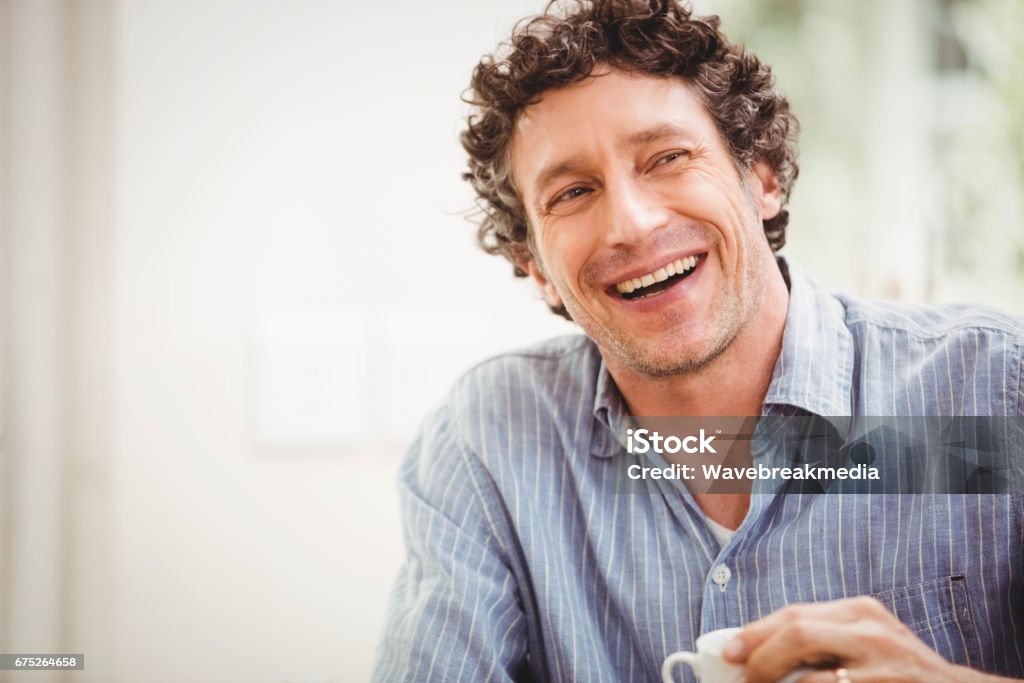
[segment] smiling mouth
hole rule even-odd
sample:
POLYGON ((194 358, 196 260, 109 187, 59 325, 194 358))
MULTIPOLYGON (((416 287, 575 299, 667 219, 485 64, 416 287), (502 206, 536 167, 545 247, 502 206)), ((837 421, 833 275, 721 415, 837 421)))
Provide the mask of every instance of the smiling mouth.
POLYGON ((691 275, 702 260, 706 257, 706 252, 679 259, 663 266, 653 272, 636 278, 632 278, 616 284, 613 289, 620 294, 623 299, 630 300, 647 297, 662 292, 691 275))

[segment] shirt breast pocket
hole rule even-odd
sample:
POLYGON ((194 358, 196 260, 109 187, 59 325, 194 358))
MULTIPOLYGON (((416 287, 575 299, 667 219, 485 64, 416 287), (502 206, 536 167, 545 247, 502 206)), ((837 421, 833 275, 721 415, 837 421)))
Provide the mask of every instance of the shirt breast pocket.
POLYGON ((974 625, 965 576, 957 575, 933 580, 872 595, 878 600, 926 644, 952 663, 978 667, 981 661, 979 640, 974 625))

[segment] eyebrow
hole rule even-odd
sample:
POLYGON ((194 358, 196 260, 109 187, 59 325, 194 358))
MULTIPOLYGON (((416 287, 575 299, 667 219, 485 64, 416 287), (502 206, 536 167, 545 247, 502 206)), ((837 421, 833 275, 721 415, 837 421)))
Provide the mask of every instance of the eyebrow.
MULTIPOLYGON (((680 137, 690 137, 688 131, 676 125, 665 123, 627 135, 618 141, 618 148, 629 149, 659 141, 667 138, 680 137)), ((586 161, 584 155, 575 155, 542 169, 534 184, 534 191, 538 197, 543 194, 544 188, 553 180, 564 175, 572 174, 585 165, 586 161)))
POLYGON ((535 193, 539 198, 543 193, 544 188, 553 180, 561 176, 573 173, 583 166, 585 161, 583 155, 576 155, 544 168, 539 174, 534 184, 534 189, 535 193))
POLYGON ((667 138, 678 137, 691 137, 687 130, 673 124, 667 123, 663 123, 650 128, 633 133, 621 140, 619 144, 620 148, 629 148, 651 143, 667 138))

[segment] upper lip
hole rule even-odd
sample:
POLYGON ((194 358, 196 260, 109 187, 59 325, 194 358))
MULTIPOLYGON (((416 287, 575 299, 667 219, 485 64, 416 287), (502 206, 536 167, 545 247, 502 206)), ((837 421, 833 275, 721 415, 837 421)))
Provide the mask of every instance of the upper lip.
POLYGON ((612 279, 608 281, 607 286, 613 288, 618 284, 634 278, 639 278, 655 271, 679 259, 706 253, 707 249, 702 247, 678 252, 671 255, 653 257, 646 260, 617 275, 612 279))

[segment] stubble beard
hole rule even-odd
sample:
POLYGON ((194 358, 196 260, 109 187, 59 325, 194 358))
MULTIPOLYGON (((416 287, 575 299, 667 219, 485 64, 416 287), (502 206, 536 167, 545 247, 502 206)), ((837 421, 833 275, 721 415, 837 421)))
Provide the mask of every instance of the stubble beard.
POLYGON ((612 358, 635 373, 653 378, 662 378, 697 373, 709 365, 726 351, 740 333, 748 316, 743 315, 739 292, 734 292, 716 304, 717 308, 710 336, 691 340, 680 349, 670 342, 667 349, 658 348, 660 340, 650 342, 634 337, 622 329, 598 324, 575 306, 575 302, 566 301, 566 308, 583 330, 599 347, 606 358, 612 358))
MULTIPOLYGON (((591 330, 580 324, 603 352, 610 354, 635 373, 652 378, 664 378, 698 373, 720 357, 733 343, 753 316, 763 297, 767 281, 766 263, 755 248, 749 248, 746 253, 744 282, 733 280, 729 285, 729 295, 709 304, 716 307, 715 316, 710 322, 712 329, 709 336, 688 343, 678 352, 672 343, 667 351, 661 351, 626 333, 621 329, 606 327, 591 330)), ((748 218, 759 230, 763 226, 747 176, 740 170, 741 188, 748 212, 748 218)), ((589 320, 593 328, 601 327, 589 320)), ((573 311, 567 306, 571 316, 573 311)))
MULTIPOLYGON (((606 361, 610 356, 635 373, 652 378, 663 378, 698 373, 722 355, 738 337, 761 304, 768 279, 766 261, 774 262, 774 253, 766 260, 750 243, 744 266, 746 275, 742 283, 734 280, 729 285, 729 295, 709 304, 716 308, 716 316, 709 322, 713 329, 710 337, 693 340, 676 352, 673 344, 665 351, 654 348, 659 343, 647 343, 626 333, 623 329, 597 323, 573 297, 562 295, 562 302, 572 319, 598 347, 606 361)), ((748 219, 761 229, 763 225, 748 178, 739 168, 741 188, 749 212, 748 219)), ((766 239, 763 247, 769 248, 766 239)))
MULTIPOLYGON (((562 297, 566 308, 574 320, 597 345, 606 359, 611 358, 638 374, 653 378, 662 378, 698 373, 720 357, 739 336, 760 305, 767 282, 766 258, 756 249, 749 249, 745 260, 743 282, 729 282, 727 295, 718 297, 707 305, 714 308, 714 315, 708 322, 708 334, 684 343, 680 349, 671 339, 667 345, 660 339, 648 341, 635 337, 621 327, 601 324, 590 317, 574 299, 562 297)), ((664 335, 672 335, 676 331, 671 329, 664 335)))

